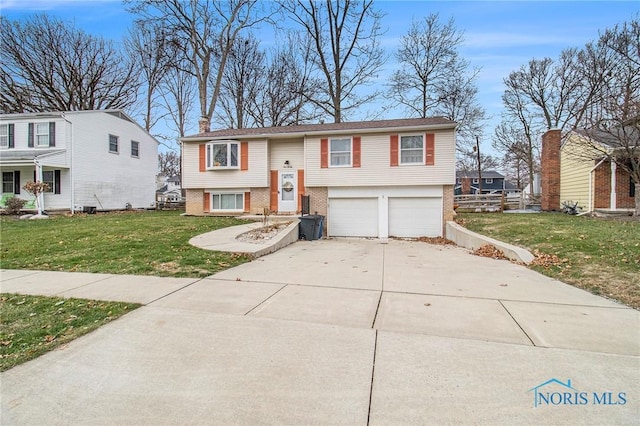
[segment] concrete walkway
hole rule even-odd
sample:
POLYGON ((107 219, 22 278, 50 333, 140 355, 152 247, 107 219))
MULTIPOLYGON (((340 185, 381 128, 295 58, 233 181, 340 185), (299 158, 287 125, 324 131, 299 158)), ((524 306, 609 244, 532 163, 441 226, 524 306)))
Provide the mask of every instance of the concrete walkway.
POLYGON ((344 239, 295 243, 277 252, 201 280, 31 271, 1 271, 2 291, 142 302, 145 306, 60 349, 1 374, 2 424, 348 424, 636 424, 640 414, 640 313, 507 262, 473 256, 461 248, 412 242, 344 239))

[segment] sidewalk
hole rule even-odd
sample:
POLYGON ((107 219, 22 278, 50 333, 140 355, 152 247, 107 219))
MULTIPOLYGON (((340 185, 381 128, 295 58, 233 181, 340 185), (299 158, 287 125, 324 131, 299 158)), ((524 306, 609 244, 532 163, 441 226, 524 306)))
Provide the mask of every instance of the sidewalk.
MULTIPOLYGON (((187 279, 28 271, 0 271, 2 291, 95 298, 145 303, 143 307, 58 350, 2 374, 2 424, 446 424, 636 424, 640 413, 640 312, 542 276, 516 264, 472 256, 458 248, 392 241, 387 244, 366 240, 323 240, 297 243, 277 252, 204 279, 187 279), (565 383, 571 379, 571 394, 585 392, 586 404, 571 404, 572 400, 535 407, 536 387, 552 379, 565 383)), ((539 390, 560 396, 568 390, 555 382, 539 390)))

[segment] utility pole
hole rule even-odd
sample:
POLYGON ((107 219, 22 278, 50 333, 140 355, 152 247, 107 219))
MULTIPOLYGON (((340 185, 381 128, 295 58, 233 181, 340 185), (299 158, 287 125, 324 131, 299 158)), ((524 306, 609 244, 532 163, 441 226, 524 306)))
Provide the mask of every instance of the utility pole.
POLYGON ((481 161, 481 156, 480 152, 479 139, 477 135, 476 137, 476 146, 474 150, 477 154, 478 175, 478 182, 479 194, 482 194, 482 182, 481 161))

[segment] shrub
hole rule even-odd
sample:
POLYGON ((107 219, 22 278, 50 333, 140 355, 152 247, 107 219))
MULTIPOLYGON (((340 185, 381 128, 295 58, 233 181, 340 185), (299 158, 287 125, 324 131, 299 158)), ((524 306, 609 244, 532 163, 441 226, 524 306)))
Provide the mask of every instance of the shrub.
POLYGON ((11 215, 15 215, 19 213, 22 209, 26 203, 27 201, 20 198, 13 196, 15 197, 11 197, 6 200, 6 207, 5 209, 7 213, 11 215))

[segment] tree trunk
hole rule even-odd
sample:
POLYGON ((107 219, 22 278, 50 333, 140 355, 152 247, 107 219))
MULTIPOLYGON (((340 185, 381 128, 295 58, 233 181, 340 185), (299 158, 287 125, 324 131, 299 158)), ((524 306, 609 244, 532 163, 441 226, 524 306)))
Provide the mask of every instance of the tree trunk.
POLYGON ((640 182, 635 181, 637 182, 634 182, 635 186, 635 190, 634 194, 635 198, 635 209, 634 216, 638 217, 639 215, 640 217, 640 182))

